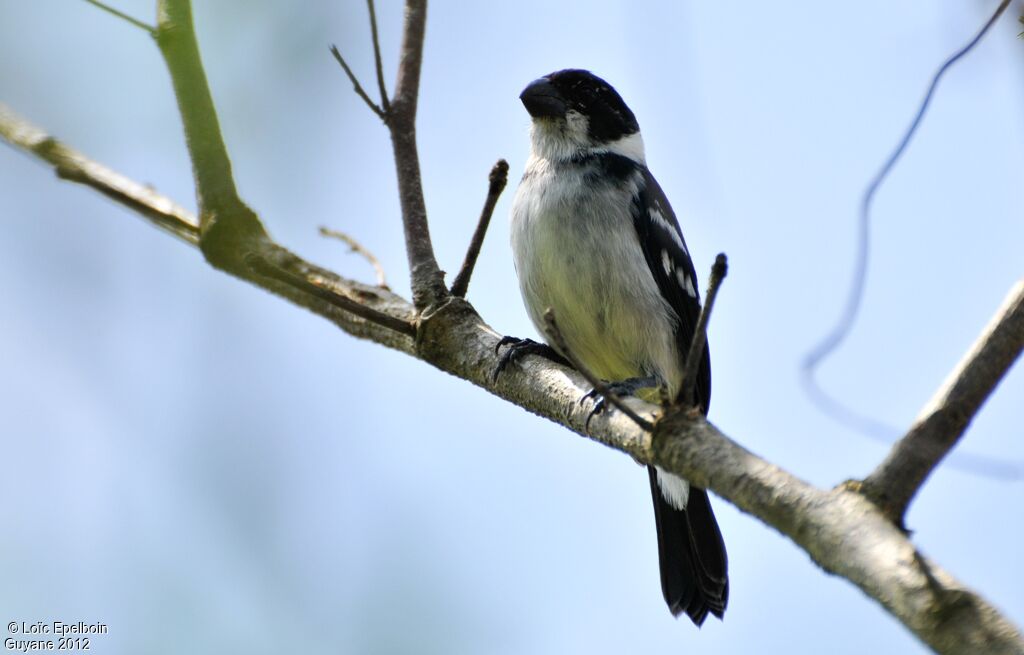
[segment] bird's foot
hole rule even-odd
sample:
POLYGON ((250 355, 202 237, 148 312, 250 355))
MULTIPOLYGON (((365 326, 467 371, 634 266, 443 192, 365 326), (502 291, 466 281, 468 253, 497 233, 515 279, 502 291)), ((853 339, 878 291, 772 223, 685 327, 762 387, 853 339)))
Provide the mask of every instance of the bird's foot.
POLYGON ((503 336, 495 347, 495 353, 498 353, 503 346, 509 346, 500 357, 497 365, 493 374, 492 380, 496 381, 501 372, 511 363, 516 363, 527 355, 538 355, 560 364, 569 365, 568 361, 560 355, 548 344, 540 343, 528 338, 520 338, 508 336, 503 336))
MULTIPOLYGON (((618 397, 635 396, 638 390, 658 387, 658 380, 652 376, 647 377, 636 377, 618 381, 607 382, 605 386, 607 390, 618 397)), ((588 393, 581 397, 578 402, 582 404, 588 400, 594 400, 594 405, 585 422, 585 430, 589 427, 590 420, 596 415, 603 413, 607 408, 607 399, 596 389, 592 389, 588 393)))

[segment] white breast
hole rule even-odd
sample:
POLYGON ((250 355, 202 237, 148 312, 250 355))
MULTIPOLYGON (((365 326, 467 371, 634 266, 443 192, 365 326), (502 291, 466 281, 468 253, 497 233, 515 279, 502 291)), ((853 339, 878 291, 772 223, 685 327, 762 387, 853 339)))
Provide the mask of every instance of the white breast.
POLYGON ((513 203, 511 236, 514 259, 523 298, 530 316, 540 332, 544 334, 543 313, 551 307, 571 353, 596 374, 609 381, 656 374, 674 394, 681 375, 681 364, 675 341, 675 314, 662 296, 644 258, 631 217, 631 200, 641 179, 638 173, 626 191, 612 183, 595 186, 592 176, 586 180, 587 166, 575 164, 556 164, 532 156, 513 203))

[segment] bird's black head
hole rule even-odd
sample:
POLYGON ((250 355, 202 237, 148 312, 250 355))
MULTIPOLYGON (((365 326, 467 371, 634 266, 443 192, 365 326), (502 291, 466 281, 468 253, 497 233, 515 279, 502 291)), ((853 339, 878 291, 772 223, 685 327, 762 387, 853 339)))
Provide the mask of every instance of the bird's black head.
POLYGON ((639 127, 635 116, 612 86, 589 71, 577 69, 567 69, 552 73, 532 82, 519 96, 532 118, 572 122, 581 118, 586 120, 586 134, 593 145, 610 143, 639 132, 639 127))

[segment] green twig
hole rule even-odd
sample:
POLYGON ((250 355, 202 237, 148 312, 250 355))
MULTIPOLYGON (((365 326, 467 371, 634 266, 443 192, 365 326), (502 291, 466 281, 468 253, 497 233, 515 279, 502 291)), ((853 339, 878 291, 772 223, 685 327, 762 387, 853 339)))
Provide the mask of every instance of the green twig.
POLYGON ((156 34, 156 28, 146 23, 124 13, 97 0, 84 0, 98 8, 119 18, 147 32, 152 36, 156 34))

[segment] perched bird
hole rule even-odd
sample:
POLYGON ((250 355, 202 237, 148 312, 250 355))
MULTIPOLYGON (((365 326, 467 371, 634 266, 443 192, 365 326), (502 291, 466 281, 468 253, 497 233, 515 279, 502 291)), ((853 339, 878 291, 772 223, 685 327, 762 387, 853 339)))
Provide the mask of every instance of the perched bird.
MULTIPOLYGON (((511 210, 511 243, 522 295, 532 322, 545 334, 544 311, 552 310, 566 347, 573 357, 620 392, 633 392, 652 401, 665 392, 674 399, 681 387, 685 357, 701 310, 695 271, 675 215, 665 195, 645 163, 644 145, 635 115, 607 82, 587 71, 570 69, 554 72, 529 84, 519 97, 532 118, 530 156, 511 210)), ((648 467, 656 520, 662 591, 673 616, 685 612, 699 627, 709 613, 722 618, 729 596, 725 545, 705 491, 656 467, 648 467)), ((696 403, 706 415, 710 398, 710 359, 705 347, 696 382, 696 403)))

